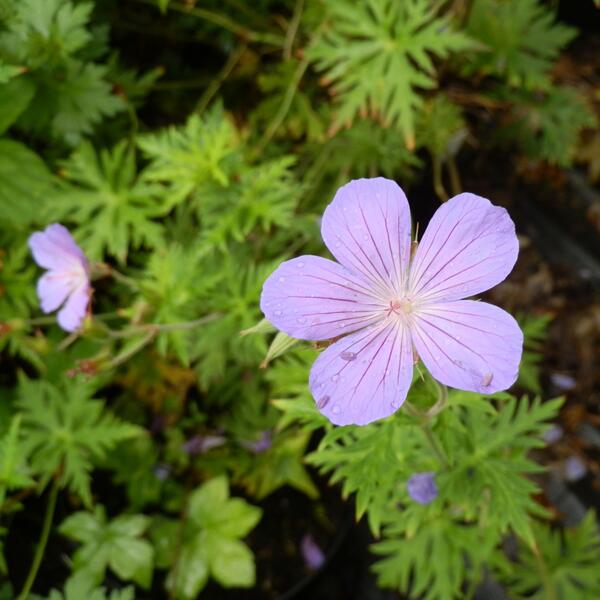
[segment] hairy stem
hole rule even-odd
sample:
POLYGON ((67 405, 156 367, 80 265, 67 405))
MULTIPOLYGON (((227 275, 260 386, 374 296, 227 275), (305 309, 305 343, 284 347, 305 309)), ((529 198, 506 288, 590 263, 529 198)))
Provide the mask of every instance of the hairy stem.
POLYGON ((59 487, 59 479, 55 476, 48 501, 44 518, 42 530, 29 571, 21 592, 16 600, 26 600, 35 581, 46 547, 52 523, 54 516, 59 487))
POLYGON ((404 405, 409 415, 419 418, 419 425, 426 439, 429 446, 444 469, 450 469, 450 464, 443 448, 441 444, 429 426, 429 421, 430 417, 426 414, 425 415, 416 409, 413 405, 406 401, 404 405))

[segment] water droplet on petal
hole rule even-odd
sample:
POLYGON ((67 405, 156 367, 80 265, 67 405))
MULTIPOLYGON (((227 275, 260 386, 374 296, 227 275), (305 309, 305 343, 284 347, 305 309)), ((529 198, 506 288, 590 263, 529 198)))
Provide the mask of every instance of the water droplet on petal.
POLYGON ((332 376, 331 379, 332 382, 335 383, 339 380, 339 376, 340 375, 336 374, 332 376))
POLYGON ((397 399, 393 399, 390 404, 393 409, 398 409, 400 406, 400 401, 397 399))
POLYGON ((303 268, 304 266, 304 262, 298 262, 296 266, 298 267, 296 268, 303 268))
POLYGON ((493 377, 493 373, 489 372, 485 373, 482 378, 481 384, 483 387, 487 387, 492 383, 493 377))
POLYGON ((326 406, 330 400, 330 396, 328 395, 324 395, 317 403, 317 405, 318 409, 322 409, 326 407, 326 406))
POLYGON ((285 277, 279 277, 278 281, 280 282, 284 282, 285 281, 285 277))
POLYGON ((332 413, 335 415, 339 415, 341 413, 341 409, 339 405, 334 405, 332 409, 332 413))
POLYGON ((306 317, 299 317, 297 320, 298 323, 301 324, 305 324, 307 320, 306 317))
POLYGON ((340 356, 343 360, 350 361, 354 361, 356 357, 356 353, 349 351, 345 351, 340 354, 340 356))
POLYGON ((282 315, 282 311, 281 310, 278 310, 274 311, 274 313, 276 316, 280 316, 282 315))

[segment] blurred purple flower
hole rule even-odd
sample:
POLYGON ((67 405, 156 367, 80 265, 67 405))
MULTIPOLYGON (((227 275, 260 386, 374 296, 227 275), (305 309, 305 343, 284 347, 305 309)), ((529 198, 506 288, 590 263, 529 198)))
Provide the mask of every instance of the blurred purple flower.
POLYGON ((542 437, 545 442, 550 445, 555 443, 562 439, 564 432, 563 428, 559 425, 553 425, 543 433, 542 437))
POLYGON ((259 454, 266 451, 271 447, 272 443, 272 432, 269 430, 265 430, 258 439, 253 441, 245 440, 241 442, 241 445, 255 454, 259 454))
POLYGON ((421 473, 418 473, 410 477, 407 483, 407 490, 410 497, 417 503, 425 505, 431 503, 438 495, 438 489, 434 479, 435 475, 433 472, 425 472, 421 473))
POLYGON ((577 481, 585 476, 587 472, 587 468, 585 464, 579 457, 575 456, 571 456, 565 461, 564 466, 564 474, 566 481, 573 482, 577 481))
POLYGON ((550 377, 551 382, 558 390, 563 391, 567 391, 571 390, 575 387, 577 382, 574 378, 569 375, 560 373, 553 373, 550 377))
POLYGON ((366 424, 394 413, 404 401, 412 380, 414 357, 417 353, 436 380, 453 387, 488 394, 509 388, 516 379, 522 352, 523 334, 513 317, 494 305, 462 299, 482 292, 502 281, 511 271, 519 253, 514 224, 505 209, 491 204, 487 199, 465 192, 445 202, 435 213, 413 257, 411 251, 411 221, 407 198, 395 182, 382 178, 354 180, 339 189, 323 216, 321 231, 324 242, 339 263, 315 256, 303 256, 282 263, 263 285, 261 308, 267 319, 291 337, 309 340, 333 339, 345 335, 322 352, 311 369, 309 384, 319 410, 336 425, 366 424))
POLYGON ((321 568, 321 567, 325 561, 325 555, 321 549, 316 543, 311 535, 312 534, 305 534, 302 539, 300 545, 300 551, 305 564, 309 570, 315 571, 321 568))
POLYGON ((57 316, 58 325, 66 331, 71 332, 79 328, 84 320, 91 295, 89 264, 84 254, 65 227, 59 224, 51 224, 44 231, 33 233, 29 239, 29 247, 37 264, 48 271, 38 280, 37 291, 42 311, 48 313, 62 307, 57 316))
POLYGON ((204 435, 206 436, 196 435, 186 441, 182 446, 182 451, 191 456, 193 456, 207 452, 211 449, 221 446, 226 442, 226 437, 215 435, 204 435))

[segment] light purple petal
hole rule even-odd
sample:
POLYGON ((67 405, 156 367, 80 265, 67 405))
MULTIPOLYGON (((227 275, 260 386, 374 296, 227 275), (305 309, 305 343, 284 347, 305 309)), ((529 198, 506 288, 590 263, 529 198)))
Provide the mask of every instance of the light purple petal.
POLYGON ((512 269, 518 256, 518 243, 513 222, 504 208, 492 205, 487 199, 468 193, 462 193, 449 200, 439 208, 432 218, 421 240, 410 269, 409 287, 411 294, 423 301, 439 302, 460 299, 485 291, 505 279, 512 269))
POLYGON ((320 547, 319 547, 310 533, 306 533, 303 537, 300 544, 300 550, 304 561, 308 569, 315 571, 321 568, 324 563, 326 558, 324 553, 320 547))
POLYGON ((51 224, 42 232, 36 232, 31 235, 28 242, 35 261, 43 268, 60 270, 65 269, 70 269, 82 265, 87 270, 87 261, 84 254, 75 242, 67 229, 63 226, 59 224, 51 224))
POLYGON ((441 382, 455 388, 482 393, 491 393, 509 388, 517 378, 523 343, 523 335, 515 319, 503 310, 493 305, 478 301, 462 300, 436 305, 432 305, 420 310, 413 318, 412 338, 420 358, 434 377, 441 382))
POLYGON ((59 326, 64 330, 70 332, 74 331, 80 327, 84 319, 89 301, 91 291, 89 285, 85 282, 75 289, 66 302, 62 309, 58 312, 57 319, 59 326))
POLYGON ((324 242, 335 257, 341 264, 357 273, 361 273, 364 279, 370 281, 372 286, 387 297, 390 288, 399 293, 406 275, 407 266, 410 257, 411 231, 410 209, 405 194, 394 181, 383 178, 353 180, 339 189, 323 215, 321 232, 324 242))
POLYGON ((265 317, 280 330, 295 338, 310 340, 320 340, 329 339, 367 326, 385 315, 385 304, 373 296, 368 283, 335 262, 316 256, 302 256, 281 264, 266 281, 263 287, 260 304, 265 317))
POLYGON ((37 291, 40 302, 40 306, 43 312, 48 313, 54 311, 62 304, 73 289, 72 279, 63 272, 52 271, 48 271, 38 280, 37 287, 37 291))
POLYGON ((397 321, 388 321, 350 335, 336 342, 321 353, 314 364, 310 373, 309 384, 320 412, 336 425, 354 424, 363 425, 388 416, 395 412, 404 401, 412 379, 413 362, 410 332, 397 321))
POLYGON ((417 473, 410 477, 407 483, 407 489, 408 493, 413 500, 419 504, 426 505, 432 502, 438 495, 438 489, 435 480, 435 474, 432 472, 424 472, 422 473, 417 473))

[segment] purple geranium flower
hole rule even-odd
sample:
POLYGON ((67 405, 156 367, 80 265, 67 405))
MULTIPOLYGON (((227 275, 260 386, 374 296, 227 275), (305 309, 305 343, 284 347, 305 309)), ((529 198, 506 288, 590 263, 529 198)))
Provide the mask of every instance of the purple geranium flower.
POLYGON ((407 490, 410 497, 417 503, 425 505, 431 503, 438 495, 438 489, 434 479, 435 475, 433 472, 425 472, 421 473, 418 473, 410 477, 407 483, 407 490))
POLYGON ((482 292, 502 281, 513 268, 519 251, 514 225, 505 209, 491 204, 487 199, 465 192, 444 203, 435 213, 411 260, 411 216, 406 196, 395 182, 382 178, 354 180, 339 189, 323 216, 321 231, 325 243, 340 264, 317 256, 303 256, 282 263, 264 284, 260 307, 268 320, 292 337, 309 340, 323 340, 345 335, 320 354, 311 371, 309 384, 319 410, 337 425, 366 424, 392 414, 403 403, 412 380, 413 362, 417 354, 436 379, 452 387, 489 394, 510 387, 517 377, 524 336, 512 316, 494 305, 462 299, 482 292))
POLYGON ((38 265, 49 270, 38 280, 37 291, 42 311, 48 313, 57 309, 62 305, 57 317, 58 323, 62 329, 71 332, 79 328, 84 319, 91 294, 89 264, 84 254, 65 227, 59 224, 51 224, 42 232, 33 233, 29 239, 29 246, 34 258, 38 265))

